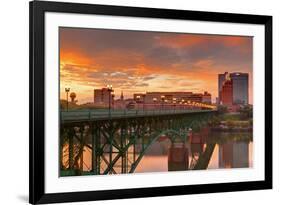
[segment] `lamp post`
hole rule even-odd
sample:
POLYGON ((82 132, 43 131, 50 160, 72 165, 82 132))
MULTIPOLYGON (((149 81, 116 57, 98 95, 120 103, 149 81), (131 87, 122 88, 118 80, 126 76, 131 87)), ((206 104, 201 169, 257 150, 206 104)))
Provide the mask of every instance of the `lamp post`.
POLYGON ((187 103, 186 102, 184 103, 185 107, 184 109, 187 109, 187 103))
POLYGON ((107 85, 108 94, 109 98, 108 102, 109 104, 108 109, 109 113, 109 117, 111 117, 111 98, 112 98, 111 94, 112 90, 113 92, 112 85, 107 85))
POLYGON ((176 102, 177 101, 173 101, 174 112, 175 112, 176 102))
POLYGON ((68 93, 70 92, 70 88, 66 87, 65 90, 66 94, 67 106, 67 112, 68 110, 68 93))
POLYGON ((143 112, 144 114, 145 106, 145 99, 146 95, 144 93, 143 96, 143 112))
POLYGON ((93 89, 93 105, 95 102, 95 89, 93 89))
POLYGON ((185 100, 183 98, 181 101, 183 105, 182 109, 183 108, 184 109, 185 108, 184 104, 185 100))
POLYGON ((176 109, 177 97, 176 99, 174 96, 173 101, 174 111, 176 109))
POLYGON ((165 97, 164 95, 161 96, 162 106, 162 111, 163 109, 165 97))
POLYGON ((157 98, 153 98, 154 106, 154 110, 156 108, 155 105, 155 104, 157 100, 157 98))
POLYGON ((141 99, 140 95, 138 95, 136 96, 137 102, 137 109, 139 109, 140 97, 141 99))

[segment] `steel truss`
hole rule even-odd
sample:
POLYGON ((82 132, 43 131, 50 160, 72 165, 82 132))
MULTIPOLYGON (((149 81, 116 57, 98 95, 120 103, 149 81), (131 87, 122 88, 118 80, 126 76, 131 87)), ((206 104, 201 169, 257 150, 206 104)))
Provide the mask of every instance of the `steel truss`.
POLYGON ((62 122, 60 127, 61 145, 61 169, 69 171, 69 175, 78 175, 87 173, 96 175, 105 174, 128 173, 133 173, 137 167, 149 146, 159 138, 164 135, 170 139, 171 143, 178 142, 186 142, 189 128, 195 129, 208 121, 208 119, 214 115, 214 112, 205 112, 203 113, 197 113, 151 116, 141 116, 122 118, 107 119, 97 120, 99 119, 73 122, 62 122), (91 166, 85 171, 83 160, 83 153, 87 148, 91 153, 91 166), (66 149, 64 148, 66 144, 68 145, 66 149))

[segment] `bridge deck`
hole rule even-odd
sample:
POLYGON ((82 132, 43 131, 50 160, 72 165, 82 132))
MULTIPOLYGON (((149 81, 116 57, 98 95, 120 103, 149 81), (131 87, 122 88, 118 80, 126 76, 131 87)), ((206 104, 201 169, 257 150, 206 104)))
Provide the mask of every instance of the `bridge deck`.
POLYGON ((103 120, 112 119, 135 118, 138 117, 148 117, 157 116, 185 114, 194 113, 214 112, 217 110, 111 110, 110 112, 107 110, 82 110, 84 111, 78 110, 73 110, 71 111, 61 111, 61 120, 62 122, 66 122, 89 121, 103 120))

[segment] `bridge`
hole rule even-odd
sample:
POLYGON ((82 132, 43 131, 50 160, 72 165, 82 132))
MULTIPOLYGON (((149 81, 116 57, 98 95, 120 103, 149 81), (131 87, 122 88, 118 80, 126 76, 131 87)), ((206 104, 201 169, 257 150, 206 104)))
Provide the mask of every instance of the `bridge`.
MULTIPOLYGON (((60 154, 62 175, 70 175, 91 174, 95 175, 104 174, 129 173, 133 173, 136 169, 147 150, 154 142, 164 136, 168 138, 172 144, 182 144, 183 146, 187 144, 188 136, 191 129, 198 130, 216 113, 216 110, 116 110, 99 110, 76 111, 62 111, 60 117, 61 124, 60 129, 60 154), (91 166, 87 167, 87 171, 84 171, 83 152, 88 149, 91 154, 91 166)), ((206 167, 206 163, 195 156, 190 164, 190 168, 202 168, 206 167)), ((209 157, 214 147, 210 146, 205 149, 205 158, 209 157)))

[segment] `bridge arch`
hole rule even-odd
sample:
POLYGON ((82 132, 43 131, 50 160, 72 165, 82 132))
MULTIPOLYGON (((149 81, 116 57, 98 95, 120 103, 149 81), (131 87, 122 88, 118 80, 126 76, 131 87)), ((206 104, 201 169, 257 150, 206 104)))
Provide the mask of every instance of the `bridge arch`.
MULTIPOLYGON (((120 173, 130 173, 134 172, 144 155, 152 144, 162 136, 166 135, 171 142, 186 142, 187 139, 188 129, 191 128, 195 130, 201 127, 203 122, 207 122, 209 118, 216 113, 213 111, 197 111, 199 112, 181 113, 176 113, 142 116, 130 116, 117 118, 103 119, 90 119, 78 121, 63 121, 61 128, 61 133, 65 133, 67 137, 68 149, 68 154, 69 162, 72 161, 69 166, 65 166, 70 175, 75 168, 73 166, 73 161, 77 161, 82 154, 76 155, 75 148, 76 143, 86 146, 91 150, 91 166, 87 174, 115 174, 114 166, 121 167, 120 173), (128 160, 128 155, 130 146, 138 144, 140 141, 142 144, 142 148, 133 161, 128 160), (77 136, 73 131, 75 127, 81 128, 77 136), (89 129, 86 134, 85 125, 89 126, 89 129), (91 144, 83 142, 86 138, 91 144), (73 138, 77 139, 73 144, 73 138), (107 155, 111 157, 107 159, 107 155)), ((83 151, 83 146, 81 146, 79 150, 83 151)))
POLYGON ((138 157, 134 163, 133 163, 129 172, 129 173, 133 173, 137 167, 144 155, 151 145, 157 140, 164 135, 168 136, 166 137, 172 142, 170 143, 174 143, 176 139, 178 139, 185 144, 187 136, 187 132, 180 133, 180 132, 175 130, 169 129, 167 129, 161 132, 156 134, 156 136, 152 137, 152 141, 151 139, 140 153, 138 157))

